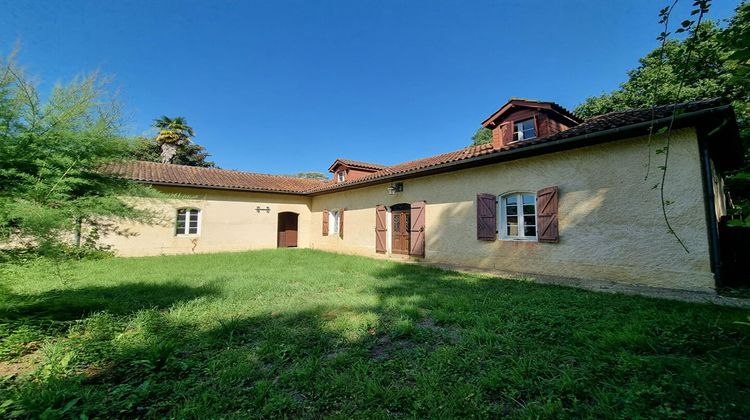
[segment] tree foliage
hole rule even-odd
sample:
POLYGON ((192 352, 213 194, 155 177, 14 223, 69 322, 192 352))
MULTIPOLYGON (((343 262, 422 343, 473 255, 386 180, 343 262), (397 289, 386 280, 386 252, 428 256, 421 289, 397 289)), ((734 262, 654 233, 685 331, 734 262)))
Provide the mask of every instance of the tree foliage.
POLYGON ((286 175, 288 176, 296 178, 310 179, 321 180, 327 180, 329 179, 327 175, 323 173, 319 172, 298 172, 300 173, 286 175))
POLYGON ((185 117, 177 117, 173 119, 167 116, 163 116, 154 120, 154 126, 160 131, 156 139, 161 143, 177 144, 189 142, 191 138, 195 136, 193 128, 187 124, 185 117))
POLYGON ((107 224, 103 221, 119 218, 149 221, 153 215, 130 204, 120 197, 127 196, 157 196, 152 189, 126 180, 104 175, 101 169, 104 164, 128 158, 130 154, 128 141, 120 134, 119 114, 117 103, 108 99, 105 83, 95 75, 78 78, 65 85, 56 84, 44 101, 34 84, 11 58, 0 60, 0 243, 25 244, 46 252, 61 249, 68 239, 77 237, 82 223, 88 226, 89 238, 95 238, 107 224))
POLYGON ((733 67, 727 59, 728 54, 727 47, 721 40, 721 35, 724 31, 714 22, 709 21, 702 24, 695 34, 684 40, 670 40, 666 42, 663 54, 658 47, 639 60, 640 66, 628 72, 628 79, 616 91, 587 99, 575 109, 575 113, 585 118, 609 112, 701 99, 721 97, 746 100, 748 92, 747 87, 733 77, 733 67), (688 63, 684 62, 690 42, 693 42, 693 59, 688 63), (678 93, 678 88, 682 84, 682 88, 678 93))
MULTIPOLYGON (((175 153, 169 163, 200 167, 216 167, 215 162, 207 160, 210 156, 204 147, 192 141, 180 143, 176 146, 175 153)), ((133 155, 138 160, 158 162, 162 162, 162 145, 154 138, 139 137, 133 140, 133 155)))
POLYGON ((191 143, 191 140, 195 135, 193 128, 187 124, 187 120, 183 117, 169 118, 171 117, 163 116, 154 120, 154 127, 159 130, 156 140, 160 147, 161 151, 161 159, 162 163, 173 163, 172 160, 177 152, 178 147, 183 147, 191 143))
POLYGON ((480 127, 472 136, 472 141, 471 146, 475 146, 483 144, 492 143, 492 131, 484 127, 480 127))
MULTIPOLYGON (((628 80, 621 84, 618 90, 587 99, 575 109, 575 113, 585 118, 609 112, 702 99, 721 97, 731 100, 738 118, 741 137, 745 145, 746 162, 750 161, 750 76, 750 3, 742 3, 737 8, 734 16, 723 25, 713 21, 703 22, 684 39, 664 39, 663 48, 657 48, 639 60, 639 66, 628 72, 628 80)), ((733 211, 737 216, 747 218, 750 213, 750 175, 747 163, 745 167, 728 178, 727 182, 734 205, 733 211)), ((684 32, 678 29, 674 32, 684 32)))

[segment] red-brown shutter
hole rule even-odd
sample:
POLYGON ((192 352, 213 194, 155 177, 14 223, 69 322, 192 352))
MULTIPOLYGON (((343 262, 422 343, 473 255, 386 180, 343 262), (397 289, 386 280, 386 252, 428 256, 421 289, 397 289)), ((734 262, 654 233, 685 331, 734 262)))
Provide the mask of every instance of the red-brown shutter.
POLYGON ((426 203, 423 201, 419 201, 411 204, 411 215, 410 238, 410 250, 409 254, 413 256, 418 256, 425 257, 425 211, 426 203))
POLYGON ((323 236, 327 236, 329 231, 329 213, 327 209, 324 209, 322 215, 323 219, 322 220, 322 234, 323 236))
POLYGON ((386 253, 386 236, 387 230, 386 217, 387 211, 385 205, 376 205, 376 223, 375 227, 376 237, 376 252, 381 253, 386 253))
POLYGON ((513 141, 513 131, 514 129, 513 122, 506 122, 502 124, 501 123, 502 131, 502 138, 503 142, 502 146, 505 146, 509 144, 513 141))
POLYGON ((558 222, 558 213, 559 191, 558 187, 549 187, 538 191, 536 203, 537 211, 537 237, 539 242, 555 243, 559 242, 558 222))
POLYGON ((497 209, 496 197, 494 194, 478 193, 477 196, 477 240, 494 241, 496 238, 496 231, 497 221, 496 217, 497 209))
POLYGON ((340 208, 339 213, 339 234, 342 239, 344 235, 344 208, 340 208))

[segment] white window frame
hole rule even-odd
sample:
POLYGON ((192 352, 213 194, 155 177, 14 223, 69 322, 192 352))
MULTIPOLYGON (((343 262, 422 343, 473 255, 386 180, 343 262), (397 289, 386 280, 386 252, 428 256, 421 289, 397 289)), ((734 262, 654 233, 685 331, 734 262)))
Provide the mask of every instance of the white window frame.
POLYGON ((500 214, 498 228, 499 236, 501 240, 521 241, 538 241, 537 230, 538 225, 536 203, 536 194, 529 192, 513 192, 501 194, 498 198, 499 214, 500 214), (533 197, 534 208, 535 236, 525 236, 525 220, 523 210, 523 195, 528 195, 533 197), (506 203, 506 199, 513 196, 516 197, 517 215, 518 219, 518 236, 508 234, 506 203))
POLYGON ((180 208, 176 209, 175 216, 175 236, 199 236, 201 233, 202 217, 202 213, 201 209, 195 208, 180 208), (196 233, 189 233, 189 229, 190 217, 192 213, 197 213, 197 228, 196 233), (179 212, 183 210, 185 211, 185 224, 182 232, 180 232, 177 223, 179 212))
POLYGON ((535 121, 534 117, 526 119, 519 121, 513 121, 513 141, 521 141, 533 139, 538 136, 537 129, 535 121), (534 132, 534 136, 530 137, 525 137, 523 128, 517 132, 517 124, 522 124, 527 122, 531 122, 534 132))
POLYGON ((329 210, 329 214, 328 235, 338 235, 340 228, 339 224, 340 224, 340 210, 329 210))
POLYGON ((346 171, 342 171, 344 170, 337 172, 337 182, 344 182, 346 179, 346 171))

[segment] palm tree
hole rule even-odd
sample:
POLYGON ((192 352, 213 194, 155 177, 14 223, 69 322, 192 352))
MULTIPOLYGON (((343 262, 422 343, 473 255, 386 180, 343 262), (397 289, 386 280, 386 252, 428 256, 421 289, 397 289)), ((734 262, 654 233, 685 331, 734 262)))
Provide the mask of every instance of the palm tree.
POLYGON ((191 138, 195 135, 193 129, 187 123, 185 117, 177 117, 173 119, 166 116, 162 116, 154 121, 154 127, 158 129, 159 133, 155 140, 160 144, 162 163, 170 163, 176 152, 178 146, 186 144, 191 142, 191 138))

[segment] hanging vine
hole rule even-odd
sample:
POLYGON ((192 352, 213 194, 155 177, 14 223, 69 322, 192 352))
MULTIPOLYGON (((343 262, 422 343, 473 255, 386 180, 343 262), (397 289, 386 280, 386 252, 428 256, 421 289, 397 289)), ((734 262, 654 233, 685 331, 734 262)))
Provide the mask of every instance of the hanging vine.
MULTIPOLYGON (((677 241, 686 252, 690 252, 683 240, 672 227, 666 208, 674 202, 665 199, 665 186, 670 153, 671 138, 675 121, 678 115, 684 111, 677 108, 676 103, 672 107, 670 120, 667 126, 659 130, 656 134, 665 134, 665 146, 655 150, 655 154, 664 154, 663 164, 658 167, 661 171, 661 179, 659 183, 654 185, 653 189, 658 187, 660 191, 660 200, 662 215, 668 231, 677 241)), ((691 16, 698 16, 695 20, 687 19, 682 21, 675 33, 687 32, 689 35, 685 42, 686 48, 683 69, 688 68, 698 40, 700 25, 710 8, 710 0, 698 0, 693 3, 694 8, 691 12, 691 16)), ((671 14, 679 0, 675 0, 671 5, 660 10, 660 23, 665 26, 657 39, 661 42, 660 59, 663 63, 666 44, 670 34, 669 29, 669 21, 671 14)), ((644 179, 648 180, 651 163, 651 144, 655 120, 655 113, 656 103, 653 103, 651 125, 649 132, 648 146, 649 150, 646 175, 644 179)), ((681 77, 675 95, 671 102, 675 103, 680 100, 682 90, 685 84, 685 77, 681 77)), ((653 89, 653 98, 657 102, 658 96, 660 68, 653 89)))

